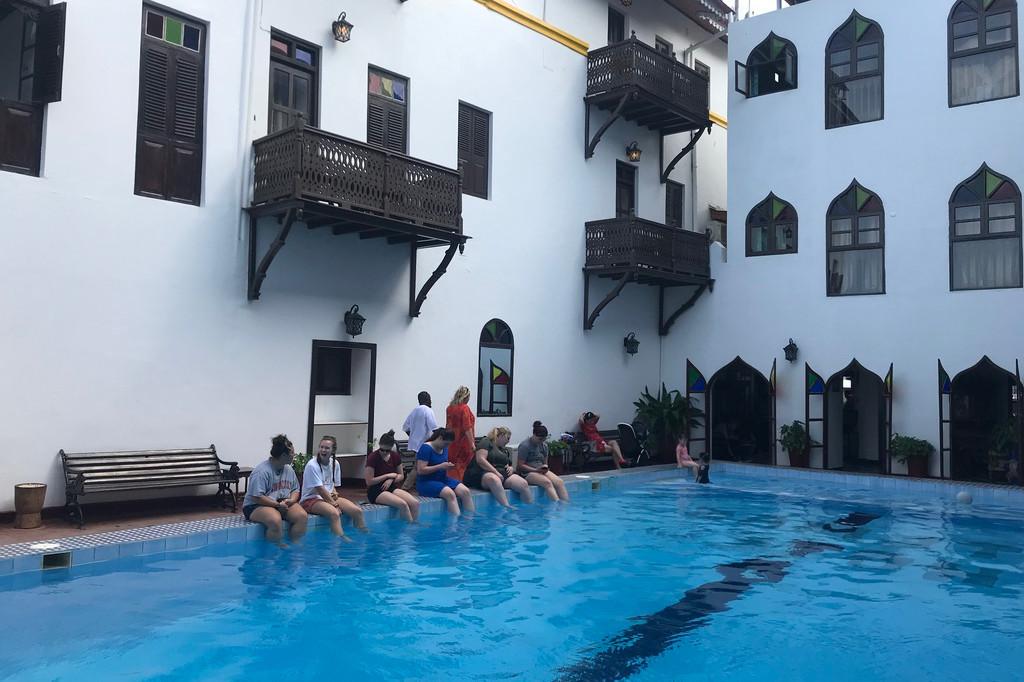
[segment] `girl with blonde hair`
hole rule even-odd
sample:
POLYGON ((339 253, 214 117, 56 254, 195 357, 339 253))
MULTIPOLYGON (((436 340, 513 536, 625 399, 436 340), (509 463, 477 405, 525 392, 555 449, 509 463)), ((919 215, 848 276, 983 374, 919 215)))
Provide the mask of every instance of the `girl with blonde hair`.
POLYGON ((446 429, 454 433, 455 439, 448 448, 449 461, 455 466, 447 473, 450 477, 458 481, 462 481, 467 467, 474 456, 476 450, 475 435, 475 417, 468 405, 470 397, 470 389, 465 386, 460 386, 456 391, 446 411, 446 429))
POLYGON ((511 431, 505 427, 495 427, 477 446, 475 456, 467 468, 464 481, 467 486, 483 490, 489 490, 499 503, 505 507, 511 507, 505 489, 515 490, 526 504, 532 503, 532 495, 527 480, 515 473, 512 453, 506 448, 511 436, 511 431))

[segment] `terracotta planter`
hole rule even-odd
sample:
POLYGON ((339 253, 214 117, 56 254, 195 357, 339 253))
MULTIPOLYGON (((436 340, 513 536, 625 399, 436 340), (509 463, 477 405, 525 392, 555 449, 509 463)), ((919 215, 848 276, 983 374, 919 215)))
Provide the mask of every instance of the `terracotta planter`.
POLYGON ((15 508, 16 514, 15 527, 21 529, 29 529, 41 527, 41 512, 43 508, 47 484, 35 483, 24 483, 15 485, 15 508))
POLYGON ((809 466, 809 453, 807 447, 799 451, 794 451, 792 450, 788 451, 789 455, 790 466, 806 468, 809 466))
POLYGON ((928 459, 925 457, 908 457, 906 461, 907 462, 908 476, 913 477, 924 478, 928 476, 928 459))

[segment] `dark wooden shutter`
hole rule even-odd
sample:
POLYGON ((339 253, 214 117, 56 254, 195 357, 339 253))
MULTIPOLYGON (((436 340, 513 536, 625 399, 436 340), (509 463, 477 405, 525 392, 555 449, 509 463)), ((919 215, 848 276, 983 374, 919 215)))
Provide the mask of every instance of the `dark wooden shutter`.
POLYGON ((370 95, 368 101, 367 130, 367 143, 381 147, 385 147, 386 125, 386 113, 382 101, 370 95))
POLYGON ((683 224, 683 213, 684 189, 683 185, 669 180, 666 184, 666 225, 673 227, 682 228, 683 224))
POLYGON ((407 147, 406 143, 407 133, 407 126, 405 106, 390 101, 387 110, 385 146, 389 150, 400 153, 406 153, 407 147))
POLYGON ((636 197, 636 167, 617 160, 616 167, 616 218, 624 218, 635 217, 636 197))
POLYGON ((144 37, 140 73, 140 90, 135 192, 141 195, 199 205, 201 197, 204 94, 203 55, 144 37))
POLYGON ((39 176, 42 126, 42 106, 38 104, 0 101, 0 169, 15 172, 39 176))
POLYGON ((459 166, 463 179, 463 193, 486 199, 488 194, 490 127, 490 114, 465 104, 459 103, 459 166))
POLYGON ((35 55, 35 71, 33 75, 33 100, 43 104, 61 100, 66 7, 66 2, 44 8, 40 12, 37 25, 35 55))

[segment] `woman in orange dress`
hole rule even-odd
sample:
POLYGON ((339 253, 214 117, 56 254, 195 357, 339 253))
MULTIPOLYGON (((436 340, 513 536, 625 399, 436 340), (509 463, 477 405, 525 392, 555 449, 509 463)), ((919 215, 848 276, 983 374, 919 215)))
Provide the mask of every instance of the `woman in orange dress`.
POLYGON ((448 475, 457 480, 462 481, 465 472, 470 462, 475 457, 475 417, 468 405, 470 394, 469 388, 465 386, 460 386, 455 393, 446 411, 446 428, 454 432, 455 439, 448 448, 449 460, 456 466, 448 471, 448 475))

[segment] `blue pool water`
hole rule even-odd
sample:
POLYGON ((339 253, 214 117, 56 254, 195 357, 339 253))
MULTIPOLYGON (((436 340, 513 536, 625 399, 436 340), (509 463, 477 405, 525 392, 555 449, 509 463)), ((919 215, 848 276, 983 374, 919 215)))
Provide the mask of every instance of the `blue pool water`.
POLYGON ((578 496, 565 508, 545 502, 508 511, 488 507, 472 518, 431 517, 426 527, 408 527, 396 520, 341 545, 322 529, 313 530, 302 545, 282 550, 256 541, 0 579, 5 631, 0 646, 0 678, 16 680, 219 679, 300 679, 341 673, 342 679, 591 680, 890 680, 902 682, 949 680, 1024 680, 1019 650, 1024 640, 1024 524, 1021 509, 958 505, 951 501, 732 475, 714 475, 714 486, 699 486, 674 476, 578 496), (821 525, 856 511, 880 516, 852 534, 829 534, 821 525))

